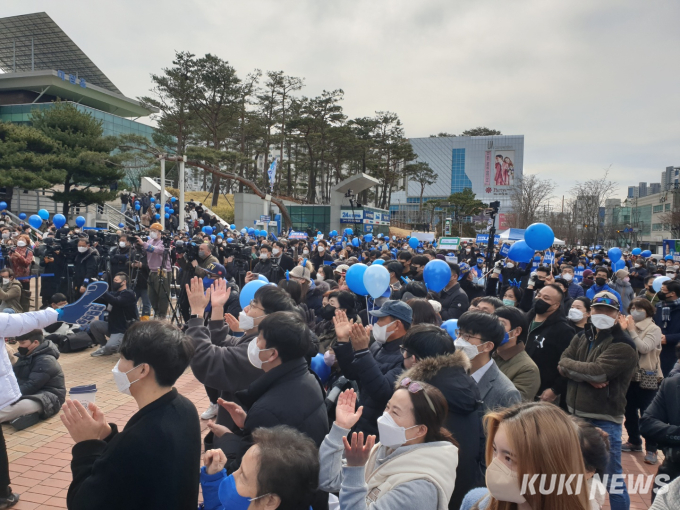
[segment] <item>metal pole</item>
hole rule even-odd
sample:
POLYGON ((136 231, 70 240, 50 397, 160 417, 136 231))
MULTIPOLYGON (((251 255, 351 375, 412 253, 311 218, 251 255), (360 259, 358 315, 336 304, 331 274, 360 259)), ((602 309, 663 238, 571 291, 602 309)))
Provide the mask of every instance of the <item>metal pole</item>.
POLYGON ((14 39, 13 42, 13 72, 16 73, 16 43, 14 39))
POLYGON ((185 177, 185 163, 187 159, 186 155, 180 159, 179 164, 179 177, 178 181, 179 187, 179 229, 181 230, 186 228, 185 219, 185 205, 184 201, 185 177))
POLYGON ((34 40, 32 37, 31 42, 31 63, 32 71, 34 71, 34 40))
POLYGON ((165 214, 164 210, 165 198, 165 154, 159 155, 160 161, 160 198, 162 209, 159 209, 160 213, 160 223, 165 231, 165 214))

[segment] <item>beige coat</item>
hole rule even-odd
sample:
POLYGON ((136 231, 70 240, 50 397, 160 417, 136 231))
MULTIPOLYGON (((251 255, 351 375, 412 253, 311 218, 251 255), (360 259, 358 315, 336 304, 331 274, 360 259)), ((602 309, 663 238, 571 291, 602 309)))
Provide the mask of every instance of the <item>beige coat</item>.
POLYGON ((663 375, 660 367, 659 356, 661 352, 661 339, 662 333, 660 328, 654 323, 652 318, 649 317, 635 324, 635 331, 627 330, 635 344, 639 357, 639 367, 646 371, 657 371, 657 375, 661 377, 663 375))

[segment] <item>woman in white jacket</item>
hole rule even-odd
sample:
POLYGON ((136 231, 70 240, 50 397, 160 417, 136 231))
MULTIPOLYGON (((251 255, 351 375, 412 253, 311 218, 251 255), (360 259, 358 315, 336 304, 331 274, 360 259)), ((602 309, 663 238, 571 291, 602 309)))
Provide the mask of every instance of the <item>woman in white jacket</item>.
MULTIPOLYGON (((51 307, 41 311, 15 314, 0 313, 0 341, 4 342, 4 337, 14 337, 22 335, 36 329, 40 329, 57 321, 59 317, 59 312, 51 307)), ((15 402, 21 398, 18 384, 7 351, 4 347, 0 351, 0 410, 15 402)), ((14 504, 19 498, 19 494, 13 494, 10 487, 9 468, 8 458, 2 429, 0 426, 0 508, 5 508, 14 504)))
POLYGON ((422 510, 446 510, 455 484, 458 450, 452 435, 443 427, 448 409, 446 399, 438 389, 430 385, 405 378, 401 382, 378 421, 381 443, 375 444, 376 436, 368 436, 365 445, 363 433, 352 433, 351 442, 346 437, 361 415, 363 407, 355 411, 356 397, 354 390, 347 390, 340 395, 336 410, 336 420, 320 448, 320 488, 330 492, 339 492, 340 510, 393 510, 410 508, 422 510))

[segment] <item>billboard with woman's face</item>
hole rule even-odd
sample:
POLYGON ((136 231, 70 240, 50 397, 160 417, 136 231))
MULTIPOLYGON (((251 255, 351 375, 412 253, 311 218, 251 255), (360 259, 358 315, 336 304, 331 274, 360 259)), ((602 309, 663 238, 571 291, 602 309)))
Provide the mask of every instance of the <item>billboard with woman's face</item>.
POLYGON ((493 180, 492 184, 495 186, 512 186, 514 183, 514 170, 515 150, 494 150, 493 167, 493 180))

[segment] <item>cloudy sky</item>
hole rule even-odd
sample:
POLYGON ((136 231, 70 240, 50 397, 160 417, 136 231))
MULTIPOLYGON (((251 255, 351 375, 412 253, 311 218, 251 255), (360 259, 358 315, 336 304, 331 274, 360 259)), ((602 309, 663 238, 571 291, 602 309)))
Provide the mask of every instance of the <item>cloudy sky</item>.
POLYGON ((306 96, 337 88, 345 90, 344 108, 349 117, 368 116, 381 109, 399 113, 409 137, 422 137, 442 131, 457 133, 475 126, 488 126, 509 134, 525 134, 525 171, 554 179, 561 195, 577 181, 600 175, 608 166, 621 194, 638 181, 659 182, 661 171, 668 165, 680 166, 680 30, 680 2, 625 0, 573 0, 560 2, 548 0, 208 0, 118 0, 114 2, 71 0, 48 1, 3 0, 0 16, 46 11, 124 93, 132 98, 148 93, 151 75, 170 65, 175 50, 217 54, 231 63, 243 75, 255 68, 281 71, 306 78, 306 96))

